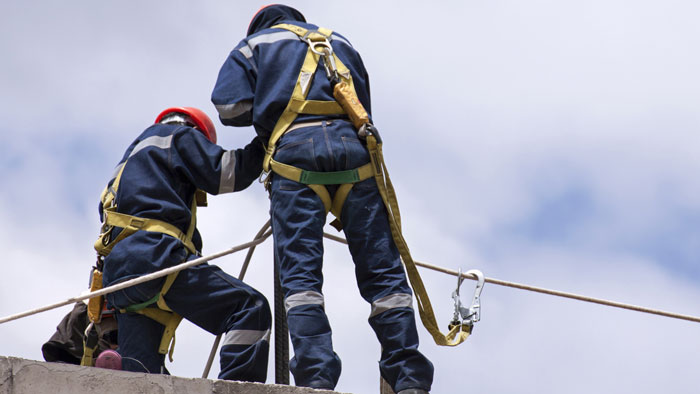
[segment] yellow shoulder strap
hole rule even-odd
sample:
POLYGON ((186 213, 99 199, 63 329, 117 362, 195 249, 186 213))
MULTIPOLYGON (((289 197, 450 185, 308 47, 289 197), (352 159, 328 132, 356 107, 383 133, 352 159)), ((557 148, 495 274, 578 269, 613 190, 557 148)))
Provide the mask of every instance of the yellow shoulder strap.
MULTIPOLYGON (((315 73, 321 56, 316 53, 309 46, 289 102, 274 127, 269 140, 263 162, 263 168, 266 172, 270 171, 270 162, 275 151, 277 142, 291 125, 299 114, 312 114, 323 115, 344 114, 345 112, 335 100, 331 101, 306 100, 315 73)), ((279 24, 271 27, 285 29, 296 34, 301 38, 310 41, 327 40, 331 37, 332 31, 324 28, 319 28, 315 31, 310 31, 302 27, 290 24, 279 24)), ((340 75, 352 87, 352 80, 349 70, 333 52, 334 59, 340 75)))

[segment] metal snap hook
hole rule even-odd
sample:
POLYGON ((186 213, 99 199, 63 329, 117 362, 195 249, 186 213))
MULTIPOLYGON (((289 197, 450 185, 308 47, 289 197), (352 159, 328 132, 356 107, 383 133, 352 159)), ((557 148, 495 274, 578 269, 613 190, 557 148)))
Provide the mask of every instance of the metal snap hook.
POLYGON ((462 304, 459 291, 464 278, 460 267, 458 273, 457 288, 452 294, 455 304, 455 309, 453 319, 451 324, 455 325, 457 324, 473 326, 477 322, 480 320, 480 296, 485 282, 485 278, 482 272, 478 270, 470 270, 466 272, 466 275, 474 275, 477 279, 477 283, 470 307, 466 309, 462 304))

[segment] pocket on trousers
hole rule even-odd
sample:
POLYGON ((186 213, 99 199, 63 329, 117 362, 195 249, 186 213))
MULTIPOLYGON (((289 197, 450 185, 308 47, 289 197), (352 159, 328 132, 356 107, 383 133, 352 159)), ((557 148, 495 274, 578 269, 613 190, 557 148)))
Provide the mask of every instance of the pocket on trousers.
POLYGON ((351 137, 345 136, 341 136, 345 153, 345 169, 355 169, 369 162, 370 160, 368 151, 364 144, 355 136, 351 137))
POLYGON ((291 165, 308 170, 314 170, 314 168, 308 168, 310 167, 314 167, 315 159, 313 138, 306 138, 308 139, 294 140, 282 143, 277 147, 274 159, 279 162, 291 165))

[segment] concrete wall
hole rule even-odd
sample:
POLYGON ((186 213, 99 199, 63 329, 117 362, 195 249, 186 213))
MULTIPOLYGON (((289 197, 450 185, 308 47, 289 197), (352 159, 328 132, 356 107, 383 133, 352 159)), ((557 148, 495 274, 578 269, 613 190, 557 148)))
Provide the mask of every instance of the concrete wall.
POLYGON ((318 390, 288 386, 189 378, 109 370, 91 367, 81 367, 68 364, 42 362, 10 357, 0 357, 0 394, 114 394, 118 393, 133 394, 276 394, 332 394, 334 391, 318 390))

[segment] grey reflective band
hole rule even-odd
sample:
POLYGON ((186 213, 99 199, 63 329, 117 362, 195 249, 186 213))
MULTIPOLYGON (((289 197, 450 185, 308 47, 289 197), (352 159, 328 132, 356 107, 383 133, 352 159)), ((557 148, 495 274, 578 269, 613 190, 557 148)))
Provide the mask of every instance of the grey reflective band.
POLYGON ((338 41, 343 43, 347 45, 352 48, 352 46, 348 41, 341 37, 335 34, 332 34, 331 37, 331 41, 338 41))
POLYGON ((125 162, 122 162, 116 166, 114 172, 111 177, 109 182, 108 183, 113 181, 114 180, 115 180, 122 168, 125 164, 125 162))
POLYGON ((253 55, 252 50, 249 46, 245 45, 247 46, 243 46, 237 50, 242 53, 246 59, 250 60, 251 59, 253 55))
POLYGON ((218 194, 227 193, 233 192, 235 188, 235 170, 236 160, 235 151, 226 151, 222 156, 220 164, 221 168, 221 175, 219 189, 218 194))
POLYGON ((128 157, 131 157, 137 153, 141 150, 150 147, 155 147, 163 149, 168 149, 171 145, 172 139, 172 135, 163 137, 161 136, 153 136, 146 138, 138 143, 134 148, 128 157))
POLYGON ((262 340, 269 342, 270 332, 269 328, 266 330, 232 330, 227 332, 225 336, 223 341, 222 346, 231 345, 251 345, 256 343, 262 340))
POLYGON ((268 44, 273 43, 284 40, 299 40, 299 38, 296 34, 286 30, 282 31, 278 31, 260 35, 252 38, 248 42, 248 47, 252 52, 258 44, 268 44))
POLYGON ((306 305, 319 305, 324 306, 324 298, 322 294, 314 291, 304 291, 299 293, 293 294, 289 296, 285 299, 285 308, 288 313, 291 308, 299 306, 306 305))
POLYGON ((222 119, 232 119, 237 117, 251 110, 253 106, 252 100, 244 100, 239 102, 231 104, 215 105, 219 115, 222 119))
POLYGON ((379 299, 372 302, 372 307, 370 315, 370 318, 391 309, 398 308, 412 308, 412 294, 398 293, 396 294, 392 294, 379 299))

